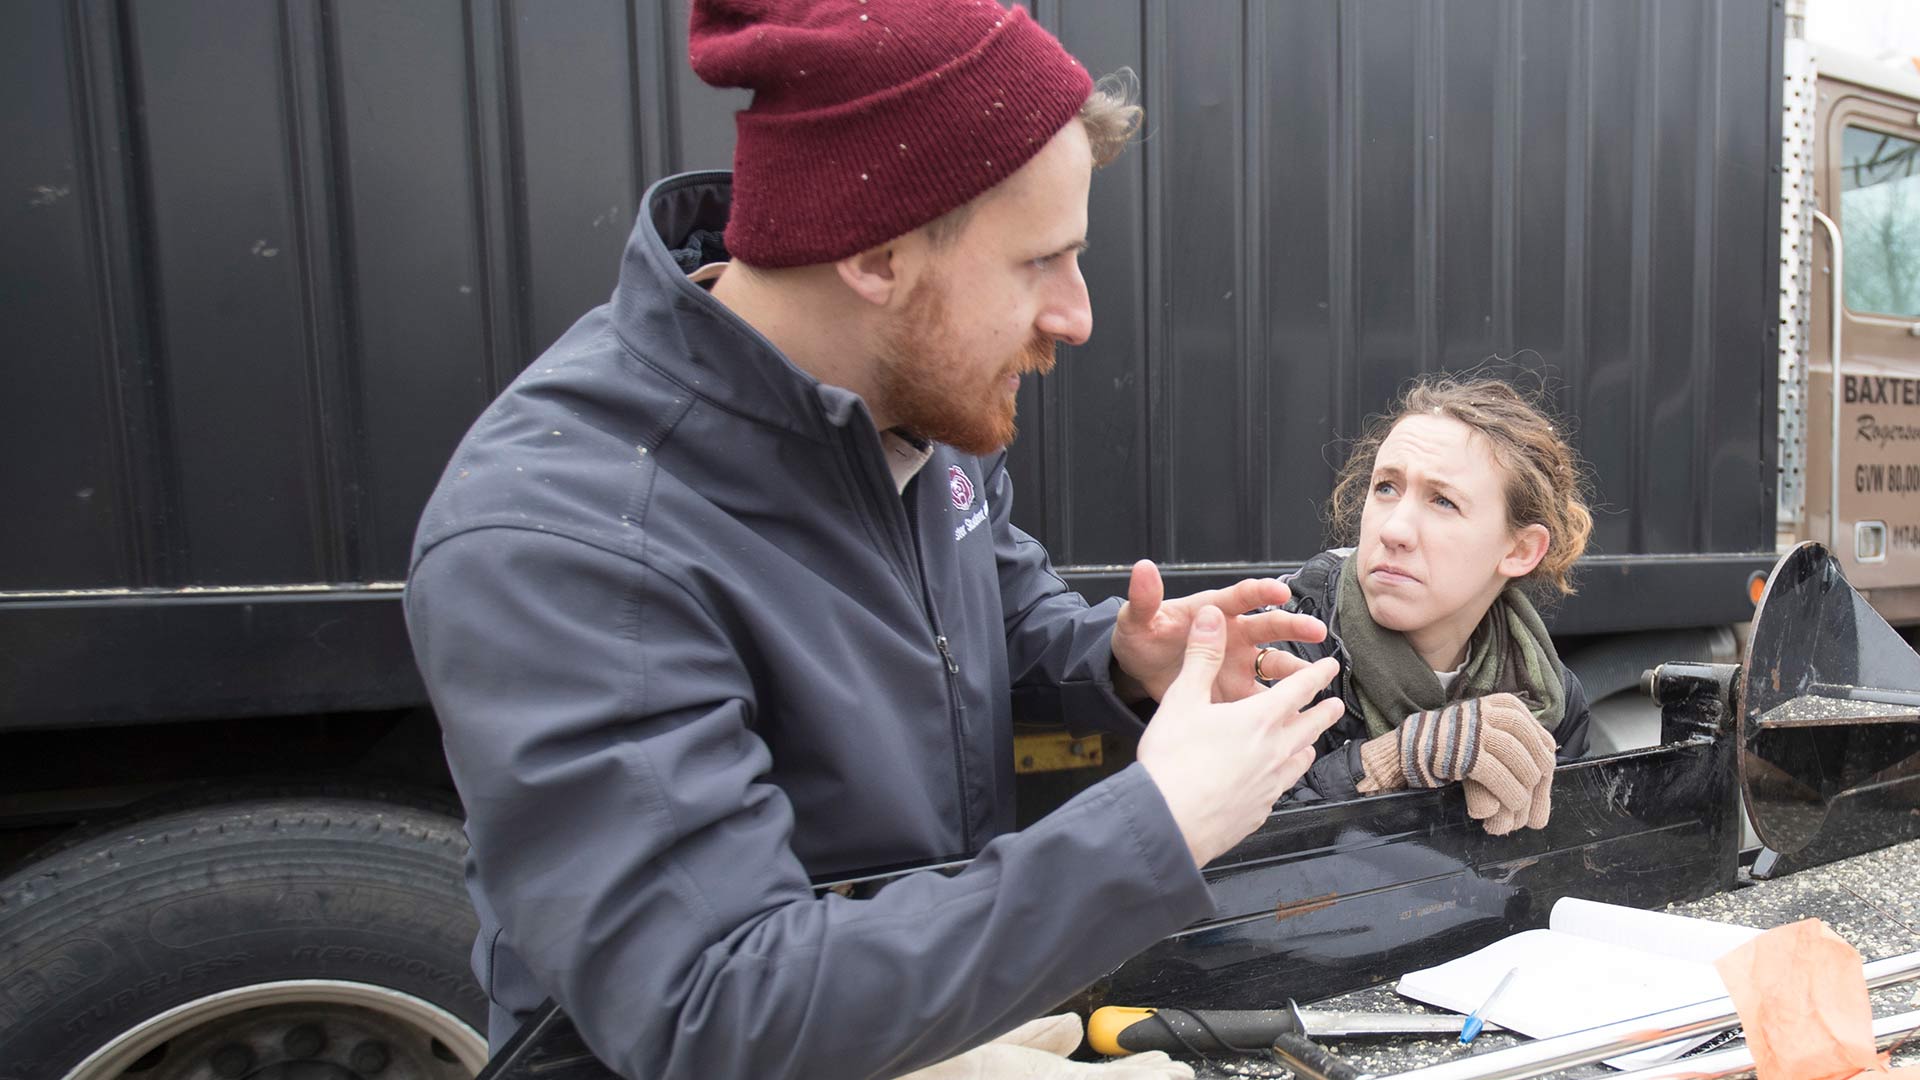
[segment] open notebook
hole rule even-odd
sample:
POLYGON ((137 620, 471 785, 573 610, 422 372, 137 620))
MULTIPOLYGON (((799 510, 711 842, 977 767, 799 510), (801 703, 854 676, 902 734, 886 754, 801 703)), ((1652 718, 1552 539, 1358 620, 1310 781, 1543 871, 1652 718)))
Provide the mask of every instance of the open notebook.
MULTIPOLYGON (((1712 961, 1759 934, 1760 930, 1566 897, 1554 904, 1547 929, 1521 932, 1448 963, 1405 974, 1395 988, 1402 996, 1465 1014, 1479 1008, 1509 970, 1518 972, 1484 1019, 1535 1039, 1554 1036, 1727 995, 1712 961)), ((1608 1059, 1617 1068, 1634 1068, 1674 1058, 1714 1037, 1710 1034, 1608 1059)))

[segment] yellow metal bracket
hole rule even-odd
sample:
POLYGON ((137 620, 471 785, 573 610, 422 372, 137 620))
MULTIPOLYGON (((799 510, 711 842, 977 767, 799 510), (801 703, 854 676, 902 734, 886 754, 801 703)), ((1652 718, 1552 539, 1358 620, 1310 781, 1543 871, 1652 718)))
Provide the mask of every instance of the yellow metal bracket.
POLYGON ((1065 732, 1017 733, 1014 738, 1015 773, 1022 774, 1068 770, 1096 766, 1102 763, 1102 739, 1098 734, 1076 738, 1065 732))

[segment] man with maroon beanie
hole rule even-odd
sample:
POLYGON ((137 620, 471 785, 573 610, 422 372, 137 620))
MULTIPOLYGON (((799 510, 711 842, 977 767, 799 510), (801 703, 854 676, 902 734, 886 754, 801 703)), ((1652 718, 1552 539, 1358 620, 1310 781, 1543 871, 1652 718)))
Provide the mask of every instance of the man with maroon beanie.
POLYGON ((1332 662, 1300 668, 1267 691, 1254 682, 1256 642, 1322 636, 1317 621, 1275 610, 1287 591, 1271 579, 1166 602, 1153 564, 1137 564, 1127 601, 1088 606, 1052 572, 1043 548, 1012 525, 1006 457, 1019 378, 1049 370, 1057 343, 1087 341, 1092 319, 1080 269, 1091 171, 1123 148, 1139 110, 1104 90, 1026 13, 985 0, 695 0, 689 56, 704 80, 755 91, 738 120, 736 171, 669 177, 647 192, 610 303, 585 315, 487 410, 460 445, 422 519, 407 596, 408 621, 468 815, 470 886, 482 925, 475 966, 492 999, 495 1049, 545 997, 557 999, 600 1059, 629 1077, 895 1076, 954 1056, 935 1075, 1069 1076, 1078 1021, 1049 1021, 984 1047, 1212 907, 1198 868, 1250 833, 1308 765, 1313 739, 1338 716, 1339 699, 1300 711, 1333 677, 1332 662), (1010 727, 1016 716, 1139 733, 1138 762, 1016 833, 1010 727), (909 875, 866 899, 814 894, 809 881, 878 866, 968 858, 964 873, 909 875), (1127 703, 1160 702, 1144 732, 1127 703))

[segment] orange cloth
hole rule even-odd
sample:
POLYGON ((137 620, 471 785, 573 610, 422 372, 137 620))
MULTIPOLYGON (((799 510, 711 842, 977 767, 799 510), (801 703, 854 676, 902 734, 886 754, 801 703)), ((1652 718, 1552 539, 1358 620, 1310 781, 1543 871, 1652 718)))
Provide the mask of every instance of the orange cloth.
POLYGON ((1889 1069, 1886 1055, 1875 1052, 1871 1013, 1860 954, 1818 919, 1807 919, 1767 931, 1717 960, 1716 966, 1738 1011, 1755 1062, 1757 1080, 1839 1080, 1859 1076, 1867 1080, 1920 1080, 1920 1066, 1889 1069))

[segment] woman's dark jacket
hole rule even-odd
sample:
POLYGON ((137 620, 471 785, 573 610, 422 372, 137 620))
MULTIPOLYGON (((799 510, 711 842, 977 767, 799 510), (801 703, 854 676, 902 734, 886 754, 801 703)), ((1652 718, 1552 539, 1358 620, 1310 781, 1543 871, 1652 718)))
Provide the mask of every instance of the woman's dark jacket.
MULTIPOLYGON (((1340 637, 1337 599, 1340 570, 1351 549, 1336 549, 1317 554, 1287 580, 1292 596, 1286 608, 1321 619, 1328 627, 1328 636, 1318 643, 1278 642, 1274 645, 1310 662, 1332 655, 1340 661, 1341 673, 1318 700, 1337 695, 1348 705, 1344 716, 1315 743, 1317 758, 1299 784, 1283 798, 1288 803, 1358 798, 1357 784, 1364 773, 1359 749, 1369 736, 1351 677, 1352 662, 1340 637)), ((1566 715, 1553 732, 1559 745, 1558 760, 1565 763, 1585 756, 1589 747, 1590 710, 1582 687, 1573 673, 1561 664, 1566 715)))

